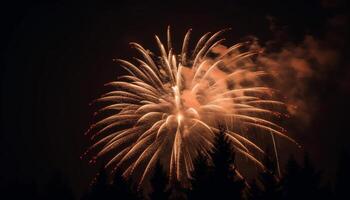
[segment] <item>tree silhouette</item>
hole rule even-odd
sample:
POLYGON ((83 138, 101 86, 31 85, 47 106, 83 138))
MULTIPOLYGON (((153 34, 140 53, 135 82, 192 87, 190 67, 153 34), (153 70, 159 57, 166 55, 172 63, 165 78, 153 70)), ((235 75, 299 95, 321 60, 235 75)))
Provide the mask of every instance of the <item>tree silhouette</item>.
POLYGON ((189 199, 241 199, 244 186, 244 182, 241 180, 237 180, 237 178, 234 167, 234 155, 232 152, 232 147, 231 145, 225 136, 224 130, 221 130, 217 136, 214 143, 215 149, 211 156, 212 158, 212 163, 208 165, 203 156, 199 158, 196 170, 194 177, 193 189, 189 195, 189 199))
POLYGON ((286 170, 284 176, 282 180, 282 191, 283 199, 297 199, 302 198, 302 195, 299 190, 300 181, 301 179, 300 174, 301 168, 293 156, 290 156, 286 166, 286 170))
POLYGON ((128 181, 127 182, 119 171, 115 172, 114 178, 112 183, 109 182, 108 175, 107 173, 103 168, 99 173, 94 183, 91 187, 91 189, 88 194, 83 197, 84 200, 116 199, 125 200, 136 200, 138 199, 137 192, 133 191, 132 192, 131 186, 128 181))
POLYGON ((303 166, 300 166, 292 156, 288 161, 285 174, 282 181, 282 191, 283 199, 289 200, 290 199, 331 199, 330 189, 322 185, 321 180, 321 172, 317 171, 312 164, 310 160, 308 155, 306 153, 304 160, 303 166))
POLYGON ((205 157, 204 155, 200 155, 195 162, 195 166, 196 166, 195 170, 192 176, 193 177, 192 184, 192 189, 189 193, 188 195, 189 199, 204 199, 208 198, 207 194, 210 190, 211 192, 211 186, 212 188, 211 182, 213 167, 209 165, 208 160, 209 158, 205 157))
POLYGON ((301 188, 301 190, 304 194, 306 198, 314 198, 318 196, 321 198, 323 197, 321 195, 320 197, 321 187, 321 172, 317 171, 312 164, 308 155, 306 154, 304 158, 304 164, 301 170, 302 185, 308 186, 307 189, 303 188, 301 188))
POLYGON ((252 182, 249 195, 251 197, 248 199, 257 200, 277 200, 281 199, 281 190, 279 180, 277 176, 276 175, 276 170, 275 163, 270 158, 268 152, 270 151, 266 150, 266 153, 264 157, 263 163, 266 168, 263 172, 259 173, 258 177, 252 182))
POLYGON ((129 200, 135 200, 139 199, 138 195, 138 192, 132 188, 130 181, 125 179, 122 175, 122 173, 118 170, 117 170, 114 175, 114 179, 112 184, 111 187, 111 195, 114 199, 129 200))
POLYGON ((217 195, 213 198, 226 199, 240 199, 242 195, 242 191, 244 187, 244 182, 241 180, 237 180, 236 174, 234 168, 234 160, 235 156, 232 152, 232 147, 231 145, 225 136, 225 131, 221 130, 218 135, 215 142, 216 150, 212 156, 214 166, 213 175, 213 191, 217 195))
MULTIPOLYGON (((223 200, 230 199, 243 199, 242 191, 245 188, 243 180, 238 179, 234 166, 234 155, 231 144, 225 136, 225 131, 220 131, 214 142, 215 148, 211 154, 211 160, 204 156, 199 156, 195 163, 196 167, 193 176, 190 190, 186 189, 183 184, 173 179, 170 183, 161 165, 157 163, 153 176, 150 180, 151 190, 148 197, 154 200, 168 199, 172 200, 217 199, 223 200)), ((288 161, 283 174, 284 176, 280 179, 276 177, 275 163, 266 155, 263 160, 266 170, 261 172, 257 177, 250 185, 248 199, 255 200, 275 200, 279 199, 283 200, 300 199, 333 199, 329 185, 324 186, 321 181, 321 172, 315 169, 307 155, 305 155, 303 165, 299 165, 292 155, 288 161)), ((129 181, 124 178, 120 172, 116 172, 112 183, 109 183, 108 177, 105 171, 101 170, 89 193, 84 199, 88 200, 101 199, 115 199, 132 200, 141 199, 137 194, 141 192, 133 190, 129 181)), ((338 199, 343 199, 341 195, 346 194, 349 162, 348 157, 344 156, 339 167, 337 185, 338 199)), ((48 199, 70 199, 69 195, 66 197, 60 194, 48 199)), ((60 191, 67 195, 66 190, 60 189, 51 189, 52 193, 57 195, 60 191)), ((52 185, 49 188, 65 188, 52 185)))
POLYGON ((151 182, 152 190, 150 197, 153 200, 164 200, 169 198, 169 194, 170 194, 168 190, 168 180, 167 176, 164 171, 160 163, 158 162, 155 168, 153 176, 150 181, 151 182))
POLYGON ((175 179, 171 181, 170 186, 170 192, 171 192, 169 196, 169 200, 187 200, 188 198, 188 191, 184 186, 184 185, 175 179))

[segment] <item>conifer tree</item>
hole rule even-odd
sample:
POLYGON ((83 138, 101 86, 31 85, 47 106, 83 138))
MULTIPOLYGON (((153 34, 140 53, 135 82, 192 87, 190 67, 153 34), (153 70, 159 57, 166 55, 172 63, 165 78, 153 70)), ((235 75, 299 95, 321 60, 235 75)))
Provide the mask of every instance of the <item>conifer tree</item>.
POLYGON ((150 181, 151 182, 152 190, 150 197, 153 200, 165 200, 169 198, 168 183, 168 179, 160 163, 158 162, 155 168, 153 176, 150 181))
POLYGON ((216 138, 214 143, 215 147, 214 151, 211 156, 213 162, 208 165, 205 157, 200 157, 197 163, 196 171, 194 177, 193 190, 190 192, 189 199, 242 199, 242 192, 244 188, 244 183, 242 180, 238 180, 234 165, 234 155, 232 152, 232 146, 228 140, 225 135, 225 131, 221 129, 216 138))
POLYGON ((263 162, 265 167, 266 167, 264 171, 260 172, 258 176, 255 181, 251 184, 250 195, 250 199, 255 200, 277 200, 281 199, 281 193, 280 188, 279 179, 276 174, 276 169, 275 164, 272 159, 268 156, 269 154, 269 150, 265 150, 266 154, 265 154, 263 162))

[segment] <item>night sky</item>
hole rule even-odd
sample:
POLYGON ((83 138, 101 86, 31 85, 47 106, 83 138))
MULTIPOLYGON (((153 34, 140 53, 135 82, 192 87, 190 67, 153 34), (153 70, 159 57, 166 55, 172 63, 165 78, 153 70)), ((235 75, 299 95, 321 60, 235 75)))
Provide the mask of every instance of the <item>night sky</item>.
POLYGON ((316 64, 310 58, 305 58, 312 67, 312 74, 302 80, 303 91, 294 97, 304 102, 300 118, 293 119, 286 125, 295 139, 303 146, 303 151, 292 151, 303 156, 304 151, 309 153, 317 168, 324 171, 328 179, 333 180, 340 151, 349 151, 350 76, 349 47, 349 21, 347 1, 312 1, 228 1, 220 0, 197 3, 164 2, 160 3, 144 1, 116 1, 109 3, 96 3, 61 1, 49 1, 41 1, 13 1, 2 8, 2 33, 1 96, 1 130, 0 141, 1 173, 0 178, 1 188, 15 182, 34 182, 40 187, 46 183, 54 173, 60 173, 72 188, 76 196, 80 196, 87 188, 94 174, 100 166, 90 166, 87 160, 80 160, 80 156, 91 143, 84 133, 92 121, 92 114, 96 108, 88 104, 108 90, 102 84, 112 81, 124 71, 111 60, 117 58, 131 58, 137 54, 128 44, 133 40, 155 51, 154 33, 165 38, 167 24, 172 26, 175 43, 175 48, 179 49, 184 35, 189 28, 193 28, 193 38, 198 39, 203 33, 229 27, 233 29, 225 36, 229 44, 242 41, 249 36, 257 37, 261 45, 272 51, 279 51, 286 47, 291 48, 305 45, 305 38, 312 37, 315 49, 305 47, 306 51, 315 52, 319 59, 331 55, 332 59, 316 64))

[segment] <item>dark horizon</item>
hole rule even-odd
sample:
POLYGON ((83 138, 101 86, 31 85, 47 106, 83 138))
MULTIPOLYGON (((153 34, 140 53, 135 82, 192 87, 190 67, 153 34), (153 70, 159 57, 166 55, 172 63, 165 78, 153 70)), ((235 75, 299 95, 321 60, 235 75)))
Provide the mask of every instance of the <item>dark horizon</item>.
POLYGON ((347 117, 350 112, 350 63, 348 59, 349 50, 349 10, 347 1, 314 0, 310 1, 229 1, 193 3, 175 2, 171 4, 153 2, 119 1, 111 3, 74 3, 58 0, 49 2, 41 1, 28 2, 22 1, 7 3, 2 13, 4 34, 2 38, 4 40, 1 73, 2 108, 1 151, 2 162, 0 179, 2 188, 14 182, 27 183, 35 182, 42 191, 43 186, 52 178, 52 174, 61 173, 63 178, 73 190, 76 197, 81 196, 87 189, 89 184, 102 163, 95 166, 89 165, 87 160, 81 160, 80 156, 91 144, 91 140, 83 135, 93 120, 92 116, 96 108, 88 104, 108 90, 102 85, 115 79, 124 72, 112 59, 117 58, 129 59, 137 54, 130 47, 129 42, 135 41, 152 50, 156 49, 154 34, 164 38, 166 34, 166 26, 171 25, 176 49, 180 49, 181 42, 188 28, 193 28, 193 40, 197 39, 204 33, 209 31, 214 32, 223 28, 232 27, 231 31, 225 35, 228 44, 244 41, 248 38, 257 37, 261 45, 272 51, 286 48, 294 54, 293 48, 302 47, 308 57, 299 57, 309 62, 312 71, 311 75, 303 78, 303 91, 294 96, 303 102, 300 112, 285 125, 290 134, 304 147, 301 151, 289 146, 284 161, 291 152, 300 160, 307 151, 316 168, 323 171, 326 179, 334 182, 340 152, 350 152, 347 117))

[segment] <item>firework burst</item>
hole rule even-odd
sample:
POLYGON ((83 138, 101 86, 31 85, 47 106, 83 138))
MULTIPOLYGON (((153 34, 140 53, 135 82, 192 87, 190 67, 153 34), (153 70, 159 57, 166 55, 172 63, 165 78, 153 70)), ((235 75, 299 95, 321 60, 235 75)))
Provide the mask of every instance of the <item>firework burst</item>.
MULTIPOLYGON (((271 119, 281 116, 285 105, 274 98, 274 90, 266 86, 261 79, 267 74, 255 65, 252 58, 257 52, 243 51, 244 44, 240 43, 227 48, 221 44, 224 39, 218 39, 224 30, 212 34, 208 33, 201 37, 193 50, 189 50, 190 29, 184 37, 181 53, 177 55, 172 47, 170 30, 168 27, 166 47, 156 35, 156 39, 161 55, 157 57, 137 43, 130 43, 141 54, 142 59, 135 58, 135 64, 125 60, 116 60, 130 75, 121 76, 117 81, 106 84, 115 88, 95 101, 104 102, 104 106, 96 114, 110 113, 92 125, 88 131, 96 142, 90 149, 98 149, 96 158, 104 156, 109 158, 105 167, 118 168, 123 169, 123 175, 127 177, 131 176, 135 177, 140 185, 145 181, 157 162, 161 162, 167 170, 169 177, 181 181, 189 179, 195 167, 193 162, 199 155, 210 156, 211 151, 215 148, 214 141, 216 134, 220 131, 218 127, 224 127, 225 135, 232 145, 235 152, 251 161, 256 165, 264 167, 259 160, 259 155, 264 153, 263 149, 248 135, 252 131, 271 135, 274 142, 276 136, 294 141, 286 135, 285 130, 271 119)), ((278 153, 275 145, 275 153, 278 153)))

